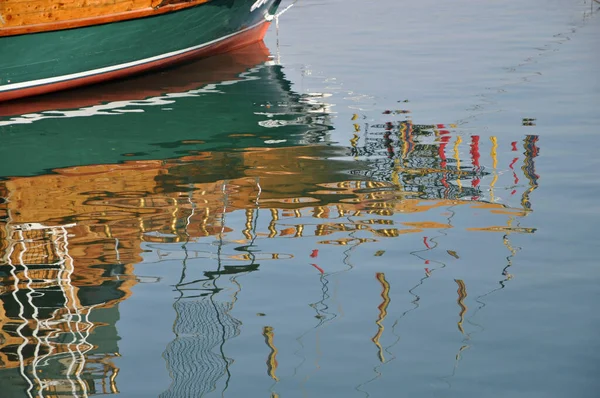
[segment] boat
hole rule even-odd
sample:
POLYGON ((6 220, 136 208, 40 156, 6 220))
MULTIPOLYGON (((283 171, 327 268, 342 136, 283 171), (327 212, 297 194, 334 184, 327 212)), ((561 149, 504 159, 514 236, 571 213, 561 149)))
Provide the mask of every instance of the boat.
POLYGON ((63 0, 59 2, 48 0, 1 0, 0 5, 0 102, 117 79, 201 57, 209 56, 237 49, 262 40, 282 0, 63 0))

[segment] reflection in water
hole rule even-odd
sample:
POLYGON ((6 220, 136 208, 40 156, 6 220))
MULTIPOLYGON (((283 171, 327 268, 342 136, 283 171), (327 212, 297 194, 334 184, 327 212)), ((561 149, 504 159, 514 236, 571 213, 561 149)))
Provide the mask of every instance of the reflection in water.
POLYGON ((383 347, 381 346, 380 339, 384 329, 382 322, 384 321, 387 314, 387 309, 390 302, 389 293, 390 286, 388 282, 386 281, 384 273, 377 273, 376 277, 382 286, 382 290, 381 295, 382 299, 382 303, 378 306, 379 312, 378 318, 376 322, 378 329, 376 335, 372 337, 372 341, 374 342, 378 349, 378 355, 380 362, 385 362, 385 358, 383 352, 383 347))
MULTIPOLYGON (((233 315, 242 284, 237 278, 257 272, 267 262, 289 263, 299 258, 320 279, 319 299, 305 299, 315 312, 311 328, 294 339, 301 347, 295 356, 302 359, 293 372, 303 372, 305 337, 314 334, 317 356, 302 385, 320 369, 319 330, 344 319, 332 282, 339 276, 364 266, 364 255, 379 259, 409 253, 407 262, 425 269, 408 290, 411 308, 402 312, 400 300, 392 304, 388 271, 374 273, 381 288, 375 332, 364 338, 377 348, 376 374, 394 358, 391 350, 400 340, 395 331, 402 319, 420 306, 419 290, 451 261, 464 261, 469 247, 445 247, 450 234, 501 232, 509 255, 499 283, 503 287, 516 252, 508 239, 512 233, 533 233, 536 229, 520 226, 520 220, 532 211, 531 194, 539 185, 534 162, 539 153, 537 135, 523 138, 524 153, 518 154, 518 143, 462 133, 452 124, 414 124, 405 111, 386 111, 377 123, 358 124, 359 115, 352 116, 349 147, 327 144, 331 115, 323 98, 294 94, 280 67, 235 54, 220 60, 228 63, 228 76, 195 76, 198 85, 165 94, 164 87, 174 87, 161 80, 156 92, 134 91, 142 99, 126 99, 131 90, 97 105, 84 98, 77 108, 60 112, 28 109, 29 115, 11 116, 4 122, 16 128, 36 124, 54 132, 56 142, 22 174, 6 171, 0 184, 0 380, 15 395, 36 396, 118 394, 119 370, 113 359, 120 355, 118 330, 119 306, 141 283, 161 283, 159 279, 132 273, 134 264, 177 262, 172 339, 162 354, 172 381, 161 397, 203 396, 218 390, 223 395, 236 375, 232 368, 237 353, 227 350, 229 342, 244 333, 243 322, 233 315), (100 124, 117 122, 132 127, 120 142, 113 141, 84 157, 61 160, 60 146, 82 118, 103 118, 100 124), (214 120, 222 111, 224 93, 242 121, 214 120), (204 108, 207 136, 195 132, 197 109, 204 108), (167 118, 184 124, 165 137, 163 125, 151 126, 167 118), (392 318, 393 343, 385 343, 384 324, 392 318), (341 254, 339 259, 321 256, 319 249, 341 254), (175 119, 161 117, 166 101, 175 119), (147 131, 149 136, 143 139, 137 134, 147 131)), ((269 351, 266 361, 268 378, 278 383, 285 373, 279 369, 274 341, 277 325, 261 329, 269 351)), ((466 285, 458 278, 459 331, 468 338, 464 323, 486 304, 481 299, 491 292, 476 297, 480 304, 467 319, 466 285)), ((84 140, 76 151, 84 151, 91 143, 84 140)))
POLYGON ((3 368, 17 370, 25 383, 27 396, 49 396, 71 393, 75 396, 84 396, 99 393, 117 393, 116 379, 119 369, 112 363, 112 358, 119 355, 115 345, 117 338, 115 324, 119 318, 118 302, 127 298, 135 279, 117 277, 127 272, 126 267, 115 265, 82 273, 75 270, 75 258, 77 249, 69 246, 69 236, 73 231, 74 224, 50 226, 34 223, 20 224, 6 224, 4 230, 7 234, 3 238, 3 280, 0 311, 0 332, 1 340, 0 363, 3 368), (107 344, 98 347, 98 342, 107 340, 107 344))
POLYGON ((266 363, 267 365, 267 374, 275 381, 279 381, 276 375, 276 371, 278 364, 276 358, 277 353, 277 349, 274 344, 274 334, 272 326, 265 326, 263 329, 263 335, 266 343, 270 350, 266 363))
POLYGON ((522 170, 529 183, 529 188, 522 194, 522 206, 527 209, 531 209, 530 194, 539 186, 537 181, 539 177, 535 172, 535 167, 534 160, 538 155, 539 150, 536 145, 539 136, 529 135, 524 139, 525 158, 522 166, 522 170))
POLYGON ((466 287, 464 281, 456 279, 455 281, 458 286, 458 297, 457 302, 460 307, 459 320, 457 324, 459 329, 462 334, 466 334, 463 327, 463 324, 467 310, 467 308, 464 301, 467 296, 467 292, 466 287))
POLYGON ((215 389, 218 379, 229 372, 228 368, 231 360, 226 357, 223 351, 225 341, 238 335, 241 325, 239 321, 229 316, 228 312, 231 308, 231 304, 218 302, 210 298, 194 300, 178 300, 174 306, 176 317, 174 328, 175 339, 167 347, 164 354, 168 369, 173 381, 169 389, 159 396, 164 397, 201 396, 215 389))

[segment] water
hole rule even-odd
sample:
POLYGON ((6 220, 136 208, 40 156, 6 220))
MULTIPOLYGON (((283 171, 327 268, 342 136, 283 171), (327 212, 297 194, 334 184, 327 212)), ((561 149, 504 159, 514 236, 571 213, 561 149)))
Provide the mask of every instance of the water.
POLYGON ((3 397, 119 395, 125 397, 247 396, 251 397, 452 396, 593 397, 598 389, 599 345, 597 227, 599 221, 597 158, 600 90, 598 4, 566 0, 490 3, 318 1, 302 0, 281 17, 278 37, 273 27, 262 45, 158 74, 0 107, 0 217, 0 384, 3 397))

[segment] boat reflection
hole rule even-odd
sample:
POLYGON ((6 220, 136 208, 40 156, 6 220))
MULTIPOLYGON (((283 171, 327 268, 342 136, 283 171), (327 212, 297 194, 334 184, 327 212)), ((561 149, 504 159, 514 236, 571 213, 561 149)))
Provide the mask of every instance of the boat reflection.
MULTIPOLYGON (((12 390, 7 394, 35 396, 117 394, 119 369, 113 360, 120 355, 118 327, 119 304, 131 296, 138 284, 158 281, 133 272, 134 265, 146 262, 177 261, 180 266, 175 290, 173 338, 163 353, 173 383, 160 396, 202 396, 230 383, 234 355, 226 352, 226 342, 240 335, 243 323, 232 314, 242 285, 237 277, 260 269, 261 263, 299 258, 312 250, 310 263, 320 275, 323 298, 312 305, 317 313, 317 328, 337 316, 329 310, 329 278, 354 266, 348 250, 340 265, 320 263, 314 244, 367 248, 379 256, 385 256, 385 240, 420 234, 423 243, 407 249, 425 266, 425 275, 410 292, 419 306, 415 289, 441 267, 435 234, 453 229, 461 216, 461 229, 474 232, 500 232, 507 247, 510 233, 532 233, 536 229, 520 226, 519 221, 532 211, 531 194, 539 185, 534 163, 539 151, 537 136, 526 136, 521 143, 504 143, 492 136, 485 146, 478 135, 466 137, 447 125, 418 125, 406 120, 357 126, 348 146, 322 144, 331 126, 328 105, 292 92, 278 65, 253 66, 258 60, 235 54, 231 58, 245 60, 232 67, 245 83, 260 82, 267 92, 251 87, 238 97, 229 89, 243 84, 225 84, 222 88, 241 108, 242 122, 214 121, 215 135, 204 142, 191 142, 189 124, 186 129, 174 127, 168 144, 147 136, 141 146, 150 147, 160 141, 160 151, 127 156, 102 149, 80 162, 48 156, 22 173, 12 163, 0 184, 0 380, 12 390), (278 251, 258 250, 270 239, 279 239, 278 251), (486 213, 486 217, 469 217, 472 211, 486 213), (230 143, 232 137, 240 138, 233 149, 230 143), (513 161, 499 166, 506 158, 513 161), (295 238, 294 245, 284 243, 295 238)), ((146 107, 148 99, 118 104, 111 91, 99 98, 90 87, 90 102, 72 106, 86 111, 80 115, 28 109, 31 115, 10 116, 4 125, 11 128, 54 122, 69 128, 83 118, 106 121, 124 119, 135 136, 138 113, 114 112, 118 109, 142 109, 153 124, 156 108, 146 107)), ((383 343, 385 321, 394 310, 389 279, 383 271, 375 273, 381 295, 373 332, 368 336, 382 365, 390 348, 383 343)), ((196 112, 203 107, 217 119, 223 103, 186 86, 178 95, 139 91, 142 97, 168 98, 175 112, 196 112)), ((275 326, 263 326, 267 377, 279 382, 275 326)), ((466 284, 458 278, 460 310, 458 328, 464 335, 466 284)), ((446 258, 460 259, 461 251, 444 250, 446 258)), ((196 85, 212 81, 210 77, 194 80, 196 85)), ((159 126, 147 134, 165 134, 159 126)))
POLYGON ((145 75, 123 81, 88 87, 78 90, 39 97, 34 101, 15 101, 0 106, 0 134, 8 138, 5 145, 0 146, 0 176, 20 176, 40 174, 56 168, 101 164, 111 164, 133 160, 149 160, 177 158, 184 154, 201 153, 208 151, 241 150, 252 147, 275 147, 299 145, 321 141, 331 127, 328 105, 319 100, 318 95, 299 94, 293 91, 280 66, 273 63, 264 43, 257 43, 237 51, 219 55, 155 74, 145 75))

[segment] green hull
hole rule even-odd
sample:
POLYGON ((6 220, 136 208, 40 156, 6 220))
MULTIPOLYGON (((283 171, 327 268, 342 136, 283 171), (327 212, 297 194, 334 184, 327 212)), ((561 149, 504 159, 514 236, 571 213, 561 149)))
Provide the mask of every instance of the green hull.
POLYGON ((15 92, 30 90, 50 85, 65 84, 78 85, 78 80, 97 79, 103 75, 127 74, 133 68, 156 67, 181 58, 188 53, 192 54, 213 43, 227 39, 231 48, 235 47, 236 35, 262 23, 277 10, 280 0, 268 0, 260 9, 250 10, 255 0, 214 0, 198 6, 156 16, 72 29, 4 37, 0 37, 0 100, 15 98, 15 92))

